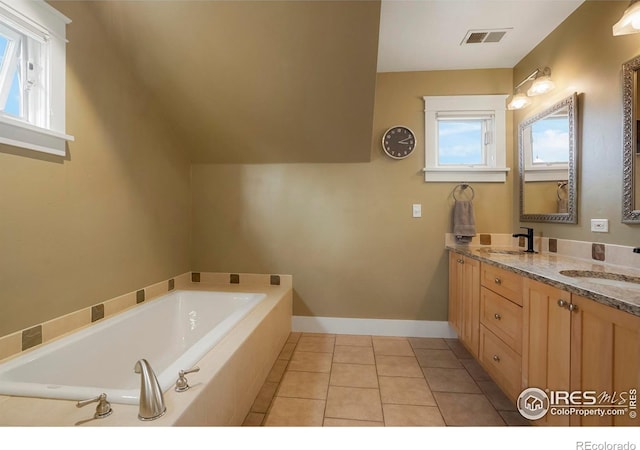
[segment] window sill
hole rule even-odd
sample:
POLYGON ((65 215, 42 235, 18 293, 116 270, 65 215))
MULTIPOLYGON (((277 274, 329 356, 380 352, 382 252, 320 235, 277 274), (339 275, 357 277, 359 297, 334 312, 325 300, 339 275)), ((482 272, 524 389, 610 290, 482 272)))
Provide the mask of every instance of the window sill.
POLYGON ((475 167, 467 168, 424 168, 425 178, 425 182, 505 182, 507 174, 511 168, 497 168, 475 167))
POLYGON ((566 167, 560 168, 529 169, 525 169, 524 178, 525 182, 559 181, 566 181, 568 178, 568 167, 564 166, 566 167))
POLYGON ((74 137, 60 132, 39 127, 6 117, 0 117, 0 143, 27 149, 60 156, 66 156, 66 143, 69 141, 74 141, 74 137))

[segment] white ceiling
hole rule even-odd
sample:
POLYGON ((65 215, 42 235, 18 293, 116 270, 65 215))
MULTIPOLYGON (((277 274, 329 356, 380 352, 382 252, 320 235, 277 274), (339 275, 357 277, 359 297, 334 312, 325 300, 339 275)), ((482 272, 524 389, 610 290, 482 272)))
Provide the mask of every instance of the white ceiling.
POLYGON ((385 72, 495 68, 512 68, 581 4, 585 0, 382 0, 377 71, 385 72), (488 29, 510 29, 500 42, 492 43, 460 45, 469 30, 483 30, 488 29))

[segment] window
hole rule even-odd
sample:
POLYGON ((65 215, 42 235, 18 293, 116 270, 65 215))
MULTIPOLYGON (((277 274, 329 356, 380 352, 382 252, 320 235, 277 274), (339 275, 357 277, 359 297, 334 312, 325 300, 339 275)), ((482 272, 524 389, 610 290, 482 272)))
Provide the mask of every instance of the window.
POLYGON ((563 181, 568 179, 570 139, 568 109, 567 107, 534 121, 528 126, 522 127, 521 135, 525 167, 524 177, 526 181, 563 181))
POLYGON ((71 21, 43 1, 3 0, 0 4, 0 143, 11 145, 63 156, 66 154, 66 142, 74 138, 65 133, 65 68, 66 24, 71 21))
POLYGON ((425 105, 425 181, 430 182, 505 182, 508 170, 506 163, 505 95, 472 95, 468 96, 434 96, 424 97, 425 105))

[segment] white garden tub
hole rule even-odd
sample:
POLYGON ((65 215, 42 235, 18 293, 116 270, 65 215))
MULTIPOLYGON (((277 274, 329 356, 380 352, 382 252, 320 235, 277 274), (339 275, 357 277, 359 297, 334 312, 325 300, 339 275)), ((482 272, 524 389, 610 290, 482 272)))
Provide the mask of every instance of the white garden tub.
POLYGON ((75 400, 91 398, 105 392, 112 403, 139 404, 140 375, 133 372, 138 359, 146 359, 152 367, 164 392, 176 382, 179 370, 191 368, 267 295, 258 293, 214 292, 185 290, 173 292, 79 331, 8 361, 0 366, 0 394, 19 396, 75 400))

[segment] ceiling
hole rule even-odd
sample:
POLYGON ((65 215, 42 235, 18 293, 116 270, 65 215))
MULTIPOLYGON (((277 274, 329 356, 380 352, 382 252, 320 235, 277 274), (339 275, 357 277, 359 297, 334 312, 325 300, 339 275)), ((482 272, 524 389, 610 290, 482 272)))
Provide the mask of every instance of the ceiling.
POLYGON ((381 7, 377 72, 422 71, 437 70, 497 68, 512 68, 579 6, 585 0, 383 0, 381 7), (500 29, 508 31, 498 43, 481 43, 460 45, 469 30, 481 30, 500 29))

